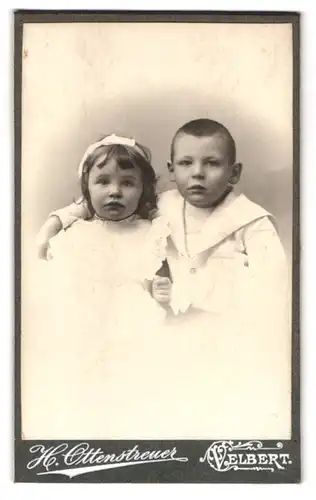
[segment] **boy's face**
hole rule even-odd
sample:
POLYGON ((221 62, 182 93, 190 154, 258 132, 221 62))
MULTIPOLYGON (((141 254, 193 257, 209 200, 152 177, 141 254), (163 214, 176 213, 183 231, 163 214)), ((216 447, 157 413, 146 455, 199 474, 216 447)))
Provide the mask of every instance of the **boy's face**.
POLYGON ((169 164, 169 170, 174 173, 177 186, 179 191, 185 200, 196 207, 206 208, 210 207, 216 203, 226 191, 229 185, 237 183, 240 177, 241 165, 237 164, 233 164, 229 161, 229 157, 226 138, 220 135, 216 135, 205 137, 197 137, 185 134, 180 134, 176 139, 174 146, 173 164, 169 164))

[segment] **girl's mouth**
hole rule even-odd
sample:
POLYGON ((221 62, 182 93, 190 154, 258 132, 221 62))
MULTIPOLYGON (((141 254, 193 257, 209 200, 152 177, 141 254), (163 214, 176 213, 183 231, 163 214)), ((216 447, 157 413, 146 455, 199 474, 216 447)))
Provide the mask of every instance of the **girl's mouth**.
POLYGON ((106 204, 105 203, 104 208, 112 210, 118 210, 126 208, 124 206, 124 205, 118 202, 110 202, 106 204))

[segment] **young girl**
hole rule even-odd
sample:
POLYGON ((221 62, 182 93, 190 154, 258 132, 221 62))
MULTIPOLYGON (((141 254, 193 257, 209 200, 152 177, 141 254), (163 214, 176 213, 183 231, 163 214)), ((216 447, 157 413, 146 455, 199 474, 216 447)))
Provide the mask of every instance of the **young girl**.
MULTIPOLYGON (((133 140, 112 135, 90 146, 84 156, 79 167, 82 194, 90 214, 89 220, 77 220, 65 231, 61 231, 50 243, 50 260, 43 263, 37 307, 37 332, 30 343, 31 351, 25 350, 22 364, 25 402, 23 417, 23 431, 26 438, 46 439, 121 438, 146 437, 154 424, 148 418, 159 391, 158 374, 160 331, 166 311, 151 295, 151 283, 164 265, 167 230, 161 218, 151 219, 156 208, 155 177, 148 150, 133 140)), ((164 302, 163 290, 159 301, 164 302)))

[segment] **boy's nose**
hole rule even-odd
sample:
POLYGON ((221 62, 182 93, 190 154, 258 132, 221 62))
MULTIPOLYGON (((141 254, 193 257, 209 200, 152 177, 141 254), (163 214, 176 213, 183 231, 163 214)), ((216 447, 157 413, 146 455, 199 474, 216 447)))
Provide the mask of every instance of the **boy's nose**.
POLYGON ((192 177, 195 179, 203 179, 205 176, 204 169, 202 165, 198 162, 196 162, 193 166, 192 177))

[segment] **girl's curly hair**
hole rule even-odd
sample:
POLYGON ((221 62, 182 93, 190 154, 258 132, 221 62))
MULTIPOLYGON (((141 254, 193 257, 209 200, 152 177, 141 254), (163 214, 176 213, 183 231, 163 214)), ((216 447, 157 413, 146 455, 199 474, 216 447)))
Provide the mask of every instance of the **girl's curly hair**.
POLYGON ((95 212, 92 205, 88 185, 89 174, 97 159, 102 155, 106 154, 106 160, 114 159, 120 167, 124 169, 129 168, 138 168, 141 173, 143 185, 143 191, 141 195, 136 213, 140 218, 151 220, 155 215, 157 211, 157 201, 156 188, 157 178, 154 170, 151 164, 151 155, 150 150, 136 142, 135 147, 120 144, 102 145, 95 149, 87 158, 84 163, 81 179, 81 189, 83 198, 86 200, 90 213, 93 216, 95 212))

